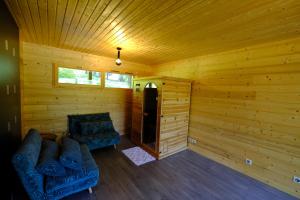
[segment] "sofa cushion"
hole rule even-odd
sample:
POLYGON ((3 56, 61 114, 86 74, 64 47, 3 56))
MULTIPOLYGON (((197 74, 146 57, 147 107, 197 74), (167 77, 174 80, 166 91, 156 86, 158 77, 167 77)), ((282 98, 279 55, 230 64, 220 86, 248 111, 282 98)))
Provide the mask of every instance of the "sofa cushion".
POLYGON ((36 167, 37 171, 42 174, 49 176, 62 176, 66 175, 65 169, 61 164, 58 159, 58 155, 59 151, 58 145, 56 142, 48 140, 44 140, 42 144, 42 148, 39 159, 38 164, 36 167))
POLYGON ((90 114, 72 115, 68 115, 68 128, 71 135, 76 134, 80 134, 80 122, 85 121, 102 121, 111 120, 109 113, 108 112, 106 113, 100 113, 90 114))
POLYGON ((62 149, 61 154, 59 158, 60 162, 64 167, 69 168, 75 170, 80 170, 81 168, 82 162, 82 158, 80 150, 80 146, 78 142, 77 141, 67 137, 66 137, 62 139, 62 149))
POLYGON ((82 159, 82 163, 81 170, 78 171, 65 169, 67 174, 66 176, 58 177, 48 177, 46 178, 45 187, 46 193, 50 196, 61 197, 59 196, 63 194, 65 195, 69 193, 74 193, 74 191, 80 191, 84 186, 84 188, 88 188, 96 185, 99 178, 99 169, 94 160, 86 145, 80 145, 81 155, 82 159))
POLYGON ((15 169, 27 193, 31 199, 43 199, 44 195, 44 176, 38 172, 35 168, 38 160, 41 147, 42 140, 40 135, 38 131, 34 129, 30 129, 28 133, 24 138, 23 143, 19 149, 14 155, 12 159, 12 162, 15 169))
POLYGON ((101 121, 87 121, 83 122, 80 122, 81 135, 87 135, 100 133, 102 130, 102 126, 101 121))
POLYGON ((98 134, 105 132, 113 132, 114 130, 113 124, 111 120, 106 120, 104 121, 86 121, 80 122, 81 134, 81 135, 85 136, 89 135, 98 134))
POLYGON ((120 142, 120 138, 119 133, 115 132, 117 131, 113 131, 111 132, 103 132, 99 134, 83 136, 81 135, 73 135, 73 138, 79 142, 82 143, 87 144, 87 145, 89 148, 91 150, 108 146, 115 144, 117 144, 120 142))
POLYGON ((115 132, 113 124, 111 120, 107 120, 105 121, 101 121, 101 125, 103 133, 104 132, 115 132))

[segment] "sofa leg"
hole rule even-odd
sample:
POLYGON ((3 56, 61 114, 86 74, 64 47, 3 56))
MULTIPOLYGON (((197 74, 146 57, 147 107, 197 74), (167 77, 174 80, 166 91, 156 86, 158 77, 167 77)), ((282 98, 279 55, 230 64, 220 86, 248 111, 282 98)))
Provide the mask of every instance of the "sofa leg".
POLYGON ((89 194, 93 194, 91 193, 93 192, 91 186, 89 189, 88 187, 89 193, 89 194))
POLYGON ((117 147, 115 143, 114 145, 114 149, 117 149, 117 147))

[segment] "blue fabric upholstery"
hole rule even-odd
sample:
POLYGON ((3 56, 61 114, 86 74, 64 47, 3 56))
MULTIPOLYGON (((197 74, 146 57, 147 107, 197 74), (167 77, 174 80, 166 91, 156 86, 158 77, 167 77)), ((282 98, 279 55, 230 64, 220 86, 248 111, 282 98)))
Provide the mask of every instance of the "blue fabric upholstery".
POLYGON ((64 177, 47 177, 46 180, 46 185, 45 189, 48 196, 59 198, 73 193, 82 190, 83 188, 88 189, 88 188, 96 185, 99 178, 99 170, 86 145, 80 145, 82 160, 83 160, 81 169, 80 173, 74 170, 66 170, 68 174, 64 177))
POLYGON ((69 169, 66 169, 66 175, 53 177, 54 176, 45 176, 41 174, 35 169, 38 161, 39 155, 41 151, 42 145, 42 140, 37 130, 32 130, 29 131, 17 153, 13 156, 12 161, 14 167, 23 185, 31 200, 53 200, 60 199, 68 195, 87 189, 96 185, 98 181, 99 177, 99 170, 87 146, 82 144, 80 147, 80 152, 82 160, 82 164, 81 169, 77 171, 69 169))
POLYGON ((91 150, 104 147, 109 146, 120 143, 120 137, 118 133, 116 132, 106 132, 108 133, 103 133, 92 135, 84 136, 78 135, 74 135, 73 138, 81 143, 82 143, 86 144, 89 148, 91 150))
POLYGON ((13 155, 12 162, 14 167, 17 173, 20 178, 23 185, 30 198, 35 200, 46 199, 46 196, 44 194, 44 176, 38 172, 35 168, 38 160, 41 147, 42 140, 37 130, 31 129, 23 140, 23 144, 14 156, 13 155))
POLYGON ((62 140, 62 147, 61 154, 59 158, 61 164, 65 167, 75 170, 79 170, 81 169, 82 161, 80 146, 78 142, 77 141, 67 137, 64 137, 62 140))
POLYGON ((101 121, 89 121, 85 122, 80 122, 80 127, 81 131, 80 135, 85 135, 96 134, 102 132, 102 126, 101 121))
POLYGON ((81 132, 80 126, 80 122, 85 121, 104 121, 111 120, 109 113, 108 112, 106 113, 100 113, 92 114, 74 115, 68 115, 68 124, 69 132, 71 135, 76 134, 80 134, 81 132))
POLYGON ((115 130, 113 126, 113 124, 111 120, 107 121, 101 121, 101 125, 103 132, 107 133, 108 132, 115 132, 115 130))
POLYGON ((36 167, 37 171, 42 174, 50 176, 62 176, 66 175, 66 173, 65 169, 58 160, 58 156, 59 150, 58 145, 56 142, 48 140, 44 140, 42 144, 42 148, 39 159, 38 164, 36 167))
POLYGON ((86 144, 90 148, 88 149, 92 150, 121 143, 120 142, 120 137, 119 133, 114 130, 113 124, 109 115, 109 113, 97 113, 99 114, 76 115, 69 115, 68 120, 70 136, 76 140, 80 143, 86 144), (97 127, 96 127, 89 132, 85 132, 88 130, 82 130, 83 124, 88 122, 92 122, 88 125, 90 125, 95 122, 97 127))

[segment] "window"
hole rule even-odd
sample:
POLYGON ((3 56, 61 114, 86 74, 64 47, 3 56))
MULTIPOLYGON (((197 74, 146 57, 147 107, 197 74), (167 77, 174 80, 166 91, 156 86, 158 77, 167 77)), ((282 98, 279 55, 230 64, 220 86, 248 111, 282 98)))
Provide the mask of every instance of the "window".
POLYGON ((58 75, 58 83, 67 84, 71 84, 90 85, 96 85, 100 86, 101 82, 101 72, 84 70, 80 69, 75 69, 60 67, 59 66, 57 71, 58 75))
POLYGON ((105 76, 105 87, 112 88, 132 88, 132 75, 127 74, 111 73, 107 72, 105 76))
POLYGON ((144 87, 147 88, 157 88, 157 86, 153 83, 149 82, 151 83, 149 83, 144 87))

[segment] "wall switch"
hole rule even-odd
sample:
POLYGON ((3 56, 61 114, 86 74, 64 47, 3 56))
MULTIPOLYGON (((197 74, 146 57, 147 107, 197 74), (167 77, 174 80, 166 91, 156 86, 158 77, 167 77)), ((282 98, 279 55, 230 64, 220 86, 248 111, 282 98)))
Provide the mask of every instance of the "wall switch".
POLYGON ((293 182, 300 184, 300 177, 294 176, 293 178, 293 182))
POLYGON ((6 94, 9 95, 10 95, 10 86, 8 85, 6 85, 6 94))
POLYGON ((5 50, 8 50, 8 40, 5 40, 5 50))
POLYGON ((250 167, 253 163, 254 162, 250 159, 246 158, 245 162, 247 166, 248 164, 250 167))
POLYGON ((7 127, 9 133, 11 130, 11 123, 9 121, 7 127))

